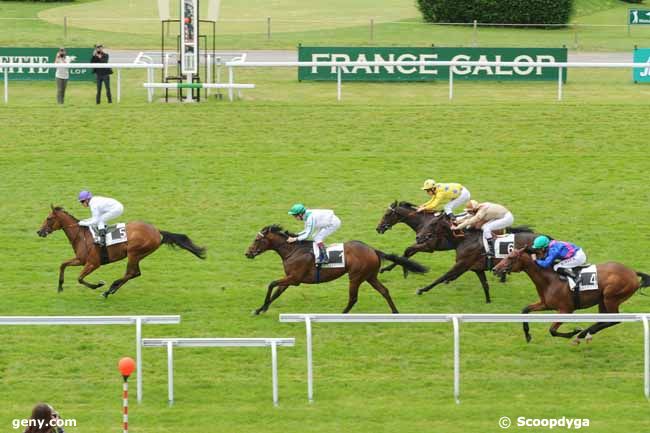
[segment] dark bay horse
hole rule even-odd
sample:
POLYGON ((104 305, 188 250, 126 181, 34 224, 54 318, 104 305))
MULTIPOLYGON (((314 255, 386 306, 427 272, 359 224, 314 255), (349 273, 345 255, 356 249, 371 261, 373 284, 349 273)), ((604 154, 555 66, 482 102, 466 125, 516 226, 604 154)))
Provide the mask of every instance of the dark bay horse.
POLYGON ((302 242, 288 243, 287 238, 296 236, 284 230, 278 225, 273 225, 262 228, 244 255, 251 259, 264 252, 270 250, 276 251, 281 257, 286 275, 282 278, 271 282, 268 286, 267 292, 263 305, 255 311, 256 315, 268 310, 271 303, 276 299, 290 286, 297 286, 303 283, 312 284, 331 281, 349 273, 349 296, 348 303, 342 313, 348 313, 357 302, 359 286, 366 281, 385 298, 393 313, 398 313, 387 288, 377 278, 382 258, 398 264, 415 273, 427 273, 427 268, 416 262, 397 256, 379 251, 359 241, 349 241, 344 244, 345 268, 321 268, 317 276, 317 270, 312 252, 312 242, 302 242))
MULTIPOLYGON (((617 262, 608 262, 597 265, 597 278, 599 289, 579 292, 578 306, 575 305, 574 293, 570 291, 568 282, 564 280, 553 270, 539 267, 524 247, 513 251, 493 269, 498 273, 519 272, 524 271, 534 283, 540 300, 523 308, 524 314, 534 311, 557 310, 558 313, 571 313, 577 309, 588 308, 598 304, 600 313, 618 313, 620 305, 629 298, 640 288, 650 287, 650 275, 635 271, 617 262)), ((557 337, 570 338, 577 335, 574 342, 579 344, 579 339, 591 340, 592 336, 601 330, 614 325, 620 322, 597 322, 585 330, 575 329, 570 332, 557 332, 562 322, 557 322, 552 324, 549 330, 552 336, 557 337)), ((527 343, 531 341, 528 323, 524 323, 523 328, 527 343)))
MULTIPOLYGON (((105 298, 114 293, 129 280, 140 276, 139 262, 144 258, 159 248, 161 244, 177 246, 190 252, 201 259, 205 259, 205 249, 194 244, 187 235, 160 231, 153 226, 143 222, 129 222, 126 226, 127 242, 113 245, 107 247, 109 263, 128 258, 126 273, 123 277, 113 282, 108 290, 102 293, 105 298)), ((63 291, 64 273, 66 266, 84 266, 78 278, 79 283, 91 289, 97 289, 105 284, 101 281, 96 284, 85 282, 85 277, 101 266, 100 246, 93 242, 93 238, 88 227, 80 226, 77 219, 68 213, 63 208, 51 206, 51 212, 37 232, 39 236, 44 237, 57 230, 62 229, 66 235, 75 253, 75 257, 61 264, 59 276, 58 292, 63 291)))
MULTIPOLYGON (((482 236, 482 231, 474 229, 466 231, 460 237, 451 229, 452 223, 449 217, 441 213, 417 234, 416 239, 418 243, 432 242, 436 250, 441 250, 442 248, 455 249, 456 253, 456 262, 451 269, 430 284, 416 291, 419 296, 437 285, 443 283, 447 284, 455 280, 469 270, 475 272, 481 281, 485 296, 486 303, 490 303, 489 285, 485 273, 487 269, 487 259, 482 236)), ((509 227, 507 232, 515 234, 513 248, 519 248, 531 244, 537 235, 527 226, 509 227)), ((496 263, 500 259, 495 259, 496 263)))

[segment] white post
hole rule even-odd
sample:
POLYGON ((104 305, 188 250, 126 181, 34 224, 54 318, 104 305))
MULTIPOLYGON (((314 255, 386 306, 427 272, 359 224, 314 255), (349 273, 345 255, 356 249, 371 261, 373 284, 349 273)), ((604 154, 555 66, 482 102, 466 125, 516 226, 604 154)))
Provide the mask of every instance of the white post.
POLYGON ((278 383, 277 360, 277 343, 274 341, 271 342, 272 366, 272 370, 273 392, 273 402, 276 407, 278 404, 278 383))
MULTIPOLYGON (((153 100, 153 89, 148 87, 147 92, 147 99, 150 104, 153 100)), ((151 68, 147 68, 147 80, 149 83, 153 82, 153 77, 152 70, 151 68)))
POLYGON ((168 371, 168 398, 169 406, 172 406, 174 402, 173 385, 174 387, 173 380, 173 342, 169 341, 167 343, 168 371))
POLYGON ((457 316, 452 316, 453 327, 454 337, 454 396, 456 404, 460 404, 460 398, 459 400, 460 390, 460 345, 459 324, 459 320, 457 316))
POLYGON ((8 102, 8 69, 9 68, 5 67, 4 74, 4 101, 6 105, 8 102))
POLYGON ((141 403, 143 395, 142 382, 142 318, 136 318, 136 392, 137 402, 141 403))
MULTIPOLYGON (((231 86, 234 82, 233 70, 232 66, 229 66, 228 70, 229 78, 229 84, 231 84, 231 86)), ((233 99, 233 88, 231 87, 229 87, 228 91, 229 99, 232 103, 233 99)))
MULTIPOLYGON (((209 54, 207 57, 207 67, 206 80, 207 84, 212 82, 211 72, 212 66, 211 68, 212 58, 209 54)), ((206 97, 210 97, 210 89, 209 86, 206 90, 206 97)))
POLYGON ((309 316, 305 317, 306 333, 307 357, 308 390, 308 400, 311 404, 313 401, 313 380, 312 341, 312 335, 311 320, 309 316))
POLYGON ((643 316, 643 333, 645 344, 644 343, 645 351, 645 370, 644 374, 645 380, 645 398, 650 399, 650 324, 648 324, 648 316, 643 316))
POLYGON ((563 74, 563 70, 560 66, 558 69, 558 101, 560 101, 562 100, 562 96, 563 74))
MULTIPOLYGON (((186 95, 185 102, 193 102, 193 96, 192 98, 193 90, 192 88, 187 88, 188 92, 186 95)), ((187 83, 190 84, 193 82, 193 74, 191 73, 187 73, 187 83)))
POLYGON ((454 67, 450 66, 449 73, 449 100, 452 100, 453 98, 453 68, 454 67))
POLYGON ((337 100, 340 101, 341 101, 341 67, 337 67, 337 100))
POLYGON ((121 97, 121 69, 119 68, 117 68, 117 103, 120 103, 121 97))

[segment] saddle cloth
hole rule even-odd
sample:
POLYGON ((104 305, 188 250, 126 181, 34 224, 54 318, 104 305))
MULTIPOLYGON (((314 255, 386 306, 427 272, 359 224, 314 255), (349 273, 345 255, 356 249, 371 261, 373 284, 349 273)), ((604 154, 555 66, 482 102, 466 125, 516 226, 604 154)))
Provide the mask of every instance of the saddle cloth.
POLYGON ((495 240, 495 257, 501 259, 505 258, 514 250, 514 246, 515 234, 505 234, 507 235, 497 236, 495 240))
MULTIPOLYGON (((599 289, 598 282, 597 273, 597 269, 596 265, 586 265, 581 268, 577 283, 581 292, 584 291, 597 290, 599 289)), ((570 288, 573 292, 576 285, 574 281, 574 284, 570 284, 570 288)))
MULTIPOLYGON (((120 223, 116 224, 106 225, 106 246, 110 246, 116 244, 127 242, 127 238, 126 223, 120 223)), ((93 237, 94 243, 100 243, 99 229, 94 225, 89 227, 91 233, 93 237)))
MULTIPOLYGON (((329 259, 329 263, 321 265, 321 268, 341 268, 345 267, 345 261, 344 246, 341 242, 336 244, 333 244, 326 247, 327 252, 329 259)), ((313 251, 314 257, 318 257, 321 254, 315 241, 313 244, 313 251)))

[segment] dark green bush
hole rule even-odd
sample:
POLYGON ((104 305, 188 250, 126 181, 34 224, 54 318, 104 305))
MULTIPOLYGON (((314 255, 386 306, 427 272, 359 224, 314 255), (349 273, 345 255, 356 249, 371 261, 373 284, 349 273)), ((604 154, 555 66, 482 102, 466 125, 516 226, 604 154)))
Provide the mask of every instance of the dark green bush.
POLYGON ((565 24, 569 22, 573 5, 573 0, 416 0, 425 20, 431 22, 470 23, 476 20, 481 23, 543 24, 565 24))

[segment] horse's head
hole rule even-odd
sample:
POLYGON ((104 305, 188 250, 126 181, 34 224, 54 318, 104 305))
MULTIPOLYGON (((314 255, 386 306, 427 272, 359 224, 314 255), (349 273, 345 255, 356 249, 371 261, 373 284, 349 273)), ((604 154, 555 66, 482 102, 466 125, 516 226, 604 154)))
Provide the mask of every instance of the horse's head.
POLYGON ((397 201, 390 204, 385 212, 376 228, 376 230, 379 234, 383 234, 393 226, 402 220, 402 216, 398 213, 397 209, 398 205, 397 201))
POLYGON ((442 239, 445 235, 445 231, 451 231, 451 223, 448 217, 443 213, 433 216, 430 222, 419 231, 416 233, 416 242, 419 244, 423 244, 432 240, 433 239, 442 239))
POLYGON ((279 225, 271 225, 263 228, 256 236, 252 244, 248 248, 245 254, 246 257, 252 259, 266 251, 273 248, 278 239, 284 237, 285 241, 288 236, 279 225))
POLYGON ((60 214, 64 212, 62 208, 51 205, 51 211, 48 215, 43 223, 37 233, 41 237, 45 237, 51 233, 62 228, 63 228, 63 224, 62 219, 60 214))
POLYGON ((529 247, 524 247, 520 249, 514 249, 509 253, 507 257, 500 261, 492 270, 496 275, 501 275, 508 274, 512 272, 519 272, 523 269, 525 260, 528 255, 527 251, 529 247))

